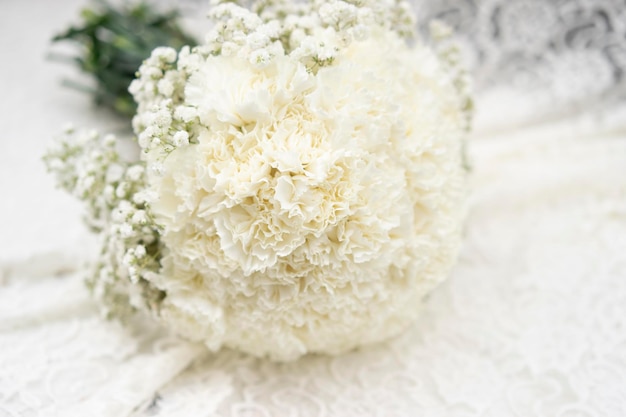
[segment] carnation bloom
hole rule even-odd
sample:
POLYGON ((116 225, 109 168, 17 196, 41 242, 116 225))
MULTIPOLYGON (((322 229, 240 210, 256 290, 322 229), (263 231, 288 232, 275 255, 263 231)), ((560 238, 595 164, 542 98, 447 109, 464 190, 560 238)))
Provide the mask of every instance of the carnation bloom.
POLYGON ((309 352, 339 353, 359 345, 380 341, 399 333, 418 317, 422 298, 446 277, 455 259, 460 242, 465 182, 461 158, 464 118, 457 90, 435 54, 421 45, 407 46, 395 33, 379 29, 362 41, 350 43, 330 64, 312 70, 296 57, 281 53, 260 67, 236 54, 188 58, 184 83, 174 79, 161 93, 178 97, 175 106, 165 99, 151 104, 170 109, 170 116, 139 115, 142 133, 167 129, 174 119, 182 121, 186 134, 177 137, 187 145, 176 147, 165 158, 156 151, 147 151, 147 162, 161 161, 158 170, 148 170, 148 187, 157 198, 150 210, 161 231, 160 242, 164 246, 160 271, 149 280, 166 295, 158 312, 166 325, 214 350, 225 346, 280 360, 290 360, 309 352))

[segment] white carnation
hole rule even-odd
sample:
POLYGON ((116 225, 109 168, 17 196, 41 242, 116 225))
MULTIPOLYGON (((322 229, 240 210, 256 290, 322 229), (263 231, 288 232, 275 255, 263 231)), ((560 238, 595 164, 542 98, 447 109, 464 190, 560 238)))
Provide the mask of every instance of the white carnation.
MULTIPOLYGON (((295 55, 277 55, 260 66, 236 55, 207 56, 188 70, 183 100, 171 109, 172 116, 160 112, 156 118, 138 114, 146 130, 168 126, 175 116, 193 124, 193 144, 174 148, 154 169, 146 171, 150 189, 157 198, 150 210, 162 230, 160 240, 164 247, 161 271, 152 283, 165 293, 160 316, 169 326, 216 349, 227 346, 285 361, 309 352, 339 353, 365 343, 378 342, 398 333, 417 317, 421 299, 445 278, 457 255, 463 214, 464 174, 460 157, 464 120, 453 84, 434 54, 422 46, 409 47, 393 32, 372 28, 374 32, 362 42, 352 42, 336 55, 332 65, 311 70, 295 55)), ((262 37, 247 40, 254 49, 267 41, 262 37)), ((161 154, 147 150, 147 162, 156 161, 161 154)), ((341 19, 353 19, 354 10, 348 9, 341 19)), ((188 142, 176 132, 176 145, 188 142)), ((161 84, 162 95, 172 89, 161 84)))

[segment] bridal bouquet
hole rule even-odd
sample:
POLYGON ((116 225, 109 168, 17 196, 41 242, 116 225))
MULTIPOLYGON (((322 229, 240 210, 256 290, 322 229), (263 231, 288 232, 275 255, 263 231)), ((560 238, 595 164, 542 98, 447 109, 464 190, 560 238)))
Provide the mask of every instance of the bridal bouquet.
POLYGON ((466 80, 454 48, 430 49, 414 37, 414 17, 407 2, 399 0, 312 0, 305 2, 282 0, 261 0, 250 2, 213 1, 210 17, 216 22, 203 45, 179 50, 157 47, 143 64, 129 89, 139 107, 132 121, 141 157, 123 159, 114 136, 68 129, 45 159, 60 185, 87 203, 87 224, 102 237, 102 249, 86 282, 109 315, 123 317, 140 309, 184 336, 204 343, 212 350, 229 347, 278 360, 292 360, 308 352, 337 353, 399 334, 418 316, 421 299, 446 277, 458 254, 464 210, 465 176, 461 145, 468 126, 470 106, 466 80))

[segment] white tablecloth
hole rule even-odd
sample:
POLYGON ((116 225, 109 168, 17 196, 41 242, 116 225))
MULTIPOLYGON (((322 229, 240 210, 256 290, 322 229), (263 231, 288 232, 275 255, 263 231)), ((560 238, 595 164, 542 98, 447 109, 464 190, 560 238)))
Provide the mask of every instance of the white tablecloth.
POLYGON ((89 98, 60 86, 60 77, 75 74, 65 66, 45 61, 49 36, 65 26, 82 2, 75 0, 65 2, 4 0, 0 5, 0 49, 5 53, 0 72, 0 129, 3 146, 0 150, 0 273, 0 416, 326 416, 473 416, 626 417, 626 117, 618 105, 600 111, 586 106, 552 121, 507 127, 506 114, 519 121, 524 100, 494 91, 478 95, 478 125, 470 143, 472 200, 463 250, 451 278, 428 299, 420 320, 401 338, 336 357, 310 356, 290 364, 276 364, 229 351, 211 354, 201 347, 178 339, 140 319, 125 326, 102 319, 81 282, 81 261, 89 257, 92 242, 80 222, 80 206, 55 188, 39 160, 44 149, 64 122, 117 130, 122 124, 89 104, 89 98))

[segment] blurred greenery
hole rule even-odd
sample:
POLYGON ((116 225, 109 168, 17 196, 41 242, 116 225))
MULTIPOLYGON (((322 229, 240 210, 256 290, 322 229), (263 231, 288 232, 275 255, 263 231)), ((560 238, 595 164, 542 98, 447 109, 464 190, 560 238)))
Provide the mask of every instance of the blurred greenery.
POLYGON ((118 7, 114 6, 105 0, 99 0, 91 7, 83 9, 81 13, 81 26, 71 27, 53 38, 53 42, 71 42, 80 46, 80 51, 77 56, 67 57, 52 54, 53 59, 70 62, 95 79, 95 87, 86 86, 66 79, 64 84, 92 94, 96 103, 110 108, 120 115, 131 117, 135 114, 136 104, 127 89, 143 60, 150 56, 151 51, 157 46, 170 46, 178 50, 185 45, 195 46, 198 42, 180 28, 178 20, 180 14, 175 10, 160 12, 146 2, 142 2, 134 5, 124 4, 118 7))

